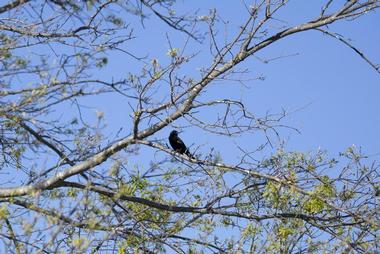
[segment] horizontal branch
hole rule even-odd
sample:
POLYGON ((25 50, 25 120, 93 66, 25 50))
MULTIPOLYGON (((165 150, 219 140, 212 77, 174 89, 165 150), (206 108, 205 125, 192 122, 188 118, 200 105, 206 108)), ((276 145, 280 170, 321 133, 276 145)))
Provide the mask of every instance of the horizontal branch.
POLYGON ((31 0, 16 0, 14 1, 9 3, 5 5, 0 7, 0 14, 11 10, 12 9, 22 5, 23 4, 24 4, 30 1, 31 0))

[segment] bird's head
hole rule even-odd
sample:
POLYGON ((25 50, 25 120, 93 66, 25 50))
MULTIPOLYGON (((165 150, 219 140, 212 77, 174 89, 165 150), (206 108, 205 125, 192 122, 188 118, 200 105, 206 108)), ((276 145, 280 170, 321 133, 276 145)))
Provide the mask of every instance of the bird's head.
POLYGON ((178 136, 178 131, 174 130, 172 132, 171 130, 170 136, 178 136))

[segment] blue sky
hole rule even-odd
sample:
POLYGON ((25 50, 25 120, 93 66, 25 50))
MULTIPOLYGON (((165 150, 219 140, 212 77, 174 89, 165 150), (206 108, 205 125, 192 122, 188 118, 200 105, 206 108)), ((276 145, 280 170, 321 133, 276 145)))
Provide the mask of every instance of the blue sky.
MULTIPOLYGON (((380 153, 380 141, 378 132, 380 128, 380 75, 355 53, 340 42, 315 31, 310 31, 294 35, 274 44, 256 55, 264 60, 281 56, 294 55, 276 60, 266 64, 261 62, 254 56, 238 66, 250 69, 250 77, 264 76, 264 81, 255 80, 245 83, 249 88, 242 87, 235 83, 215 83, 208 90, 208 96, 215 98, 229 97, 243 100, 252 112, 261 115, 268 111, 276 114, 283 108, 293 113, 283 122, 298 129, 302 134, 291 131, 284 131, 282 136, 289 150, 308 151, 320 148, 328 150, 333 157, 353 144, 363 147, 363 152, 374 154, 380 153)), ((170 60, 166 54, 169 47, 165 32, 170 38, 172 46, 182 49, 187 36, 179 34, 158 21, 154 16, 144 22, 145 28, 141 28, 140 20, 134 18, 125 20, 142 29, 135 29, 138 38, 125 44, 125 50, 138 51, 137 55, 148 55, 148 60, 155 58, 162 64, 170 60)), ((329 26, 330 30, 343 35, 350 39, 352 44, 365 52, 373 62, 380 63, 380 54, 378 46, 380 42, 380 32, 378 28, 380 13, 372 13, 351 22, 342 21, 335 25, 329 26)), ((227 28, 219 26, 220 38, 224 38, 224 32, 228 31, 226 35, 232 37, 247 16, 244 5, 239 1, 198 1, 196 5, 192 2, 177 3, 179 9, 189 13, 197 9, 200 16, 208 13, 208 8, 216 8, 224 20, 229 20, 227 28)), ((94 108, 105 112, 105 117, 108 122, 109 130, 116 130, 123 126, 126 135, 130 130, 130 121, 127 115, 129 108, 126 100, 113 94, 112 98, 105 97, 101 105, 98 98, 94 104, 94 108)), ((295 25, 309 17, 317 17, 322 1, 295 1, 278 14, 278 26, 287 24, 281 21, 287 20, 288 24, 295 25)), ((211 135, 198 128, 186 128, 181 135, 187 143, 202 144, 205 152, 212 147, 229 157, 234 153, 226 143, 226 138, 211 135)), ((115 52, 109 55, 109 65, 97 74, 116 79, 124 76, 129 72, 137 71, 141 64, 123 54, 115 52)), ((205 46, 191 41, 185 52, 189 54, 198 52, 197 56, 180 72, 196 79, 200 77, 199 68, 210 65, 210 57, 206 40, 205 46)), ((261 144, 262 135, 257 133, 236 141, 248 146, 261 144)), ((156 139, 166 138, 172 128, 167 128, 154 135, 156 139)), ((186 122, 176 122, 173 126, 184 124, 186 122)))
MULTIPOLYGON (((380 141, 378 131, 380 127, 380 75, 353 51, 338 41, 315 31, 308 31, 303 33, 293 35, 271 45, 237 66, 237 68, 246 68, 250 73, 242 78, 254 78, 243 86, 235 82, 213 82, 207 90, 203 99, 226 98, 242 100, 250 111, 259 117, 267 112, 278 113, 283 109, 291 113, 282 123, 298 129, 301 133, 285 129, 279 129, 281 136, 287 150, 306 151, 327 150, 332 157, 354 144, 364 152, 372 155, 380 153, 380 141), (264 63, 258 59, 271 59, 283 57, 268 63, 264 63), (265 77, 257 81, 256 77, 265 77)), ((172 29, 152 15, 144 23, 143 28, 139 18, 132 16, 124 16, 124 21, 134 27, 136 39, 129 41, 122 46, 124 50, 135 53, 136 56, 146 56, 148 65, 154 57, 162 66, 170 62, 167 52, 169 48, 168 37, 172 46, 182 51, 188 36, 172 29)), ((265 140, 261 131, 231 138, 211 134, 197 127, 189 127, 189 123, 179 120, 154 135, 151 140, 166 140, 172 128, 185 127, 181 136, 193 150, 199 145, 199 153, 207 153, 213 148, 222 155, 225 162, 234 163, 240 154, 235 144, 253 150, 262 144, 265 140)), ((122 128, 121 137, 130 134, 132 122, 130 116, 129 100, 117 94, 78 99, 82 104, 89 107, 82 110, 83 115, 89 119, 96 120, 96 111, 103 111, 107 125, 105 131, 106 137, 110 139, 122 128)), ((249 15, 242 1, 224 1, 179 1, 175 7, 178 13, 191 13, 196 10, 200 16, 209 14, 209 8, 215 8, 224 21, 217 26, 219 43, 223 44, 224 38, 232 38, 249 15)), ((374 63, 380 63, 380 54, 378 46, 380 42, 380 32, 378 28, 380 13, 371 13, 351 22, 343 21, 329 26, 330 31, 336 32, 350 39, 352 44, 363 51, 374 63)), ((125 79, 129 73, 138 73, 144 64, 119 51, 107 53, 108 63, 105 68, 93 71, 93 78, 100 77, 106 81, 125 79)), ((278 20, 272 24, 276 28, 289 25, 295 26, 308 19, 318 17, 323 1, 292 1, 274 17, 278 20)), ((209 52, 209 39, 202 44, 190 40, 184 51, 187 55, 198 53, 195 57, 177 73, 197 80, 201 77, 200 68, 209 66, 212 59, 209 52)), ((167 85, 161 84, 157 94, 167 96, 169 92, 167 85)), ((202 111, 203 118, 208 118, 214 115, 215 111, 202 111)), ((70 120, 74 113, 63 106, 70 120)), ((276 152, 275 148, 266 151, 263 156, 276 152)), ((275 147, 281 141, 273 140, 275 147)), ((52 62, 57 61, 52 57, 52 62)))

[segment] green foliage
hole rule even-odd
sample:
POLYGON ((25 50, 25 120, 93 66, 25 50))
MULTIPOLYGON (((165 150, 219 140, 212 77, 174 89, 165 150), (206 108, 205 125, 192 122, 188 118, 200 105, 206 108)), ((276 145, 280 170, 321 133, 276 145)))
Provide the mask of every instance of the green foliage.
POLYGON ((15 63, 15 64, 21 68, 25 68, 27 64, 27 61, 25 59, 21 58, 16 58, 15 63))
POLYGON ((4 48, 0 48, 0 59, 10 59, 12 56, 11 51, 8 49, 4 48))
POLYGON ((127 247, 125 245, 127 244, 124 242, 122 242, 118 244, 118 252, 116 253, 121 254, 127 254, 127 247))
POLYGON ((336 192, 334 186, 331 186, 333 185, 329 183, 323 184, 319 184, 321 185, 316 186, 315 191, 316 194, 322 197, 329 198, 331 198, 335 196, 336 192))
POLYGON ((79 191, 77 189, 73 188, 69 188, 67 191, 67 196, 70 197, 74 198, 78 196, 79 191))
POLYGON ((264 198, 271 203, 275 205, 277 205, 279 202, 280 197, 279 192, 281 185, 272 181, 271 181, 266 184, 264 193, 263 194, 263 198, 264 198))
POLYGON ((25 146, 16 146, 12 148, 11 147, 10 154, 14 159, 16 161, 16 165, 19 170, 22 166, 22 157, 25 151, 25 146))
POLYGON ((322 183, 316 186, 312 192, 310 192, 310 195, 305 202, 304 205, 305 210, 309 213, 314 214, 322 212, 326 207, 325 201, 322 199, 328 199, 333 198, 336 196, 336 192, 335 188, 332 184, 329 177, 327 176, 323 176, 319 179, 321 179, 322 183))
POLYGON ((6 219, 9 215, 9 213, 8 208, 6 204, 2 204, 0 208, 0 220, 2 220, 6 219))
POLYGON ((51 198, 54 199, 60 199, 64 197, 66 197, 66 193, 62 190, 58 189, 54 189, 50 191, 45 193, 44 195, 46 195, 51 198))
POLYGON ((248 223, 248 225, 243 229, 241 233, 241 237, 244 239, 248 238, 252 238, 256 236, 259 231, 260 233, 260 231, 256 225, 252 223, 248 223))
POLYGON ((227 217, 223 217, 221 221, 221 222, 224 226, 228 226, 232 225, 232 221, 231 218, 227 217))
POLYGON ((268 202, 268 206, 277 209, 279 209, 287 211, 294 203, 298 203, 300 197, 299 195, 291 185, 292 179, 296 178, 291 174, 288 178, 288 180, 290 184, 290 186, 286 186, 279 183, 273 181, 269 181, 266 185, 263 192, 262 197, 268 202))
POLYGON ((87 249, 90 243, 88 239, 84 237, 79 237, 72 240, 72 245, 74 249, 75 249, 77 253, 84 253, 87 249))
POLYGON ((320 213, 325 207, 324 201, 317 197, 309 197, 304 204, 304 209, 309 213, 313 214, 320 213))
POLYGON ((146 189, 148 186, 148 182, 147 180, 140 177, 141 176, 136 175, 131 177, 131 181, 128 183, 119 182, 119 194, 122 195, 131 196, 129 195, 134 195, 138 192, 139 193, 143 193, 146 189))
POLYGON ((280 240, 284 241, 291 235, 295 233, 296 233, 295 229, 290 227, 283 224, 281 224, 278 228, 277 233, 280 239, 280 240))

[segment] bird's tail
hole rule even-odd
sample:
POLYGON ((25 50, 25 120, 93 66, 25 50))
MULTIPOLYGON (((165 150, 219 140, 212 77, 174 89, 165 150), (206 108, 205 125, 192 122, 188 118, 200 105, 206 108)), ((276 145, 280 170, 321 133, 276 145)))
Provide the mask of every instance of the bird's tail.
POLYGON ((190 150, 186 150, 185 153, 187 156, 193 159, 195 159, 195 157, 188 151, 190 150))

